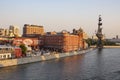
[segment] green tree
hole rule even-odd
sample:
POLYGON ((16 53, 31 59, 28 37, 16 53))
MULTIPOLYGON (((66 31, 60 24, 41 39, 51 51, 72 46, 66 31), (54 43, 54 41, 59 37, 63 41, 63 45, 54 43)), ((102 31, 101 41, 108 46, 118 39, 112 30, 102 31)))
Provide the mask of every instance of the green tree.
POLYGON ((104 45, 115 46, 116 46, 116 43, 114 42, 108 41, 110 40, 106 40, 102 43, 104 43, 104 45))
POLYGON ((88 45, 89 46, 90 46, 92 42, 90 38, 89 38, 85 40, 88 45))
POLYGON ((27 48, 24 44, 21 44, 20 47, 22 51, 22 54, 26 56, 27 48))

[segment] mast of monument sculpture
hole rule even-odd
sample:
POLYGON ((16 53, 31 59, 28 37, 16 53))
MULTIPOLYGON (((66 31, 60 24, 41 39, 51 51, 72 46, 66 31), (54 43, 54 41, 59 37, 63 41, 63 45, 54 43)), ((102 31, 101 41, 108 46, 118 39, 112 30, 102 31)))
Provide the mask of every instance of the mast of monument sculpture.
POLYGON ((101 25, 102 27, 102 23, 101 20, 102 22, 101 15, 99 15, 98 24, 98 29, 96 35, 98 39, 97 44, 97 45, 98 48, 102 48, 103 46, 102 40, 103 36, 102 31, 101 25))

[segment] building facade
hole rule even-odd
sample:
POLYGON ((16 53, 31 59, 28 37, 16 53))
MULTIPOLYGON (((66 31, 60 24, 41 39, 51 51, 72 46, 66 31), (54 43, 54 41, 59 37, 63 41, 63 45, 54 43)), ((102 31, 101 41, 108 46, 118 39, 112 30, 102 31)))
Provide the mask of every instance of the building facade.
POLYGON ((1 28, 0 29, 0 34, 1 38, 3 36, 5 36, 5 29, 1 28))
POLYGON ((14 53, 14 48, 10 46, 8 46, 0 45, 0 59, 7 59, 12 58, 12 54, 14 53))
POLYGON ((72 34, 68 32, 64 31, 60 33, 56 33, 55 35, 55 32, 50 34, 50 33, 45 35, 44 38, 44 47, 50 49, 60 51, 67 52, 77 50, 84 49, 85 48, 84 44, 85 46, 85 41, 83 39, 83 32, 78 33, 76 34, 77 33, 73 34, 75 33, 72 34))
POLYGON ((9 28, 9 36, 11 37, 20 36, 19 30, 17 26, 15 26, 11 25, 9 28))
POLYGON ((8 36, 9 32, 9 30, 7 29, 0 28, 0 37, 4 37, 8 36))
POLYGON ((43 26, 33 25, 25 24, 23 30, 23 36, 26 37, 35 37, 39 35, 43 35, 44 34, 44 30, 43 26))
POLYGON ((4 45, 0 45, 0 59, 5 59, 18 58, 22 57, 22 53, 21 48, 17 47, 8 46, 4 45))
POLYGON ((11 25, 9 28, 10 29, 0 28, 0 36, 3 37, 13 37, 20 36, 20 35, 18 27, 14 26, 11 25))

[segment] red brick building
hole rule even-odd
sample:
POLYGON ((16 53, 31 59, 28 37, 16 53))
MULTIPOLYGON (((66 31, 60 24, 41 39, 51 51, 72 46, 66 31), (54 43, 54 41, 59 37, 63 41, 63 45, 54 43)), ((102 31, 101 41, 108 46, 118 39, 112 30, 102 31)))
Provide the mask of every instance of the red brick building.
POLYGON ((76 33, 71 34, 68 32, 64 31, 60 33, 55 33, 55 32, 47 34, 44 36, 44 47, 47 48, 60 51, 69 52, 67 51, 72 51, 80 49, 83 49, 84 47, 84 43, 85 43, 83 39, 83 34, 84 33, 80 32, 76 34, 76 33))
POLYGON ((17 47, 16 48, 15 46, 14 51, 15 58, 19 58, 22 57, 22 52, 21 48, 17 47))
POLYGON ((26 37, 36 37, 40 35, 43 35, 44 33, 44 27, 42 26, 37 25, 33 25, 25 24, 23 28, 23 36, 26 37))

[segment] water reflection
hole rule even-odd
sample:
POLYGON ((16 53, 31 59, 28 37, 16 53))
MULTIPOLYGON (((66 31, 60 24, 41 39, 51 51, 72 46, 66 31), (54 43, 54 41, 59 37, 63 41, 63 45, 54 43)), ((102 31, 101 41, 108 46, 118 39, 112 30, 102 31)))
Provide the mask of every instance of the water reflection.
POLYGON ((104 76, 103 72, 104 70, 104 66, 103 68, 104 64, 104 60, 103 55, 104 57, 103 53, 104 54, 102 50, 104 49, 99 49, 97 50, 96 59, 96 66, 97 70, 96 68, 97 75, 96 75, 99 80, 103 80, 102 76, 104 76))
POLYGON ((1 68, 0 71, 0 80, 5 80, 12 79, 17 80, 21 80, 22 77, 25 77, 26 73, 25 75, 26 71, 27 66, 26 68, 26 66, 21 67, 21 68, 17 66, 13 66, 11 67, 1 68), (23 74, 23 72, 24 72, 24 73, 23 74), (17 74, 17 75, 16 76, 16 74, 17 74))
POLYGON ((84 57, 84 53, 83 55, 78 56, 80 57, 77 56, 65 58, 63 61, 64 65, 63 63, 62 73, 61 71, 62 75, 63 77, 64 75, 65 79, 67 79, 68 80, 73 78, 74 80, 73 76, 76 76, 76 74, 79 74, 80 70, 78 70, 78 68, 81 69, 81 64, 84 57))

